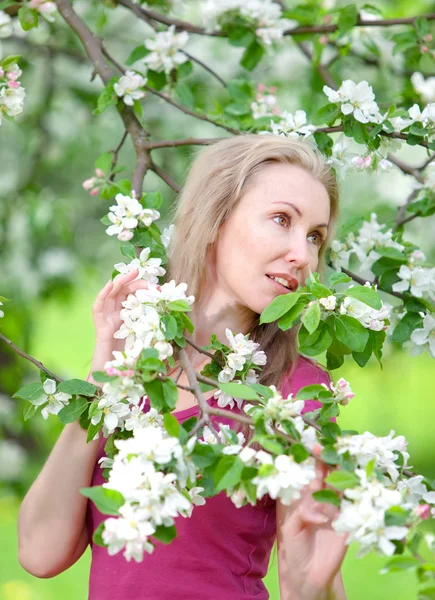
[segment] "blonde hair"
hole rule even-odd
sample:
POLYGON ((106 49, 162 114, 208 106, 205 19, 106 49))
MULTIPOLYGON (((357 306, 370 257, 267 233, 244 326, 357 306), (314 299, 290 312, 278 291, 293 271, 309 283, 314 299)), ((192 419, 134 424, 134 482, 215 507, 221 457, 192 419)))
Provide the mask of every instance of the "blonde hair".
MULTIPOLYGON (((267 165, 280 163, 300 166, 323 184, 330 198, 330 217, 327 237, 319 251, 318 271, 322 278, 325 268, 325 254, 329 241, 333 238, 338 210, 338 187, 334 173, 317 150, 304 142, 274 135, 245 134, 221 140, 199 151, 194 160, 183 189, 174 207, 172 221, 175 227, 169 250, 166 280, 174 279, 177 283, 186 282, 188 286, 187 293, 195 296, 194 310, 200 310, 210 271, 208 259, 210 251, 216 243, 220 227, 236 207, 254 176, 267 165)), ((293 373, 298 357, 297 340, 298 326, 283 332, 276 323, 259 324, 259 314, 249 331, 249 339, 256 341, 269 357, 259 376, 260 384, 279 386, 284 375, 293 373)))

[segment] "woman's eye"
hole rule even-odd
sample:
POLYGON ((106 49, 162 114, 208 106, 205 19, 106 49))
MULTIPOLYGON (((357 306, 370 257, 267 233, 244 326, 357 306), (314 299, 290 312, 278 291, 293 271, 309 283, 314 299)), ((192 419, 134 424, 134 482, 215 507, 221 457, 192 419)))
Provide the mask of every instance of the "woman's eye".
MULTIPOLYGON (((314 242, 316 246, 321 247, 324 241, 324 240, 321 234, 317 232, 315 232, 311 234, 310 233, 309 237, 315 237, 316 241, 314 242)), ((287 214, 282 214, 275 217, 273 218, 276 219, 282 219, 286 224, 290 224, 290 218, 287 214)))
POLYGON ((273 218, 277 219, 281 219, 287 223, 288 225, 290 221, 290 219, 287 215, 283 214, 282 214, 275 217, 273 218))

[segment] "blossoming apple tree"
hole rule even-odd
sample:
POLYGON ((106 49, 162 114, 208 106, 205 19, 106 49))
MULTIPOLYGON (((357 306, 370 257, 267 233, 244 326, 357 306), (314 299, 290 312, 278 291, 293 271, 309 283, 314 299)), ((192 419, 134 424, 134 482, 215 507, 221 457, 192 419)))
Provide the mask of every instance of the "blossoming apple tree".
MULTIPOLYGON (((277 322, 281 330, 297 327, 300 353, 311 357, 324 356, 329 370, 336 370, 349 355, 363 368, 372 356, 381 364, 385 339, 403 344, 413 355, 426 351, 435 359, 435 270, 419 247, 407 239, 406 223, 435 214, 435 79, 422 74, 434 65, 433 14, 386 19, 377 8, 327 2, 306 5, 266 0, 210 0, 191 4, 172 0, 104 2, 96 18, 81 2, 32 0, 0 2, 0 37, 3 41, 0 69, 0 119, 19 120, 31 96, 21 82, 24 66, 30 62, 31 50, 45 44, 50 55, 68 54, 81 63, 88 61, 102 86, 92 109, 95 120, 109 111, 121 120, 124 131, 116 148, 96 157, 83 182, 83 189, 109 203, 102 221, 108 236, 119 241, 124 261, 114 264, 114 274, 134 272, 150 286, 129 296, 121 312, 122 326, 114 336, 125 341, 125 349, 92 376, 102 387, 77 379, 63 380, 1 333, 7 348, 39 367, 40 379, 21 387, 13 396, 26 402, 25 421, 41 412, 43 420, 54 414, 65 424, 79 419, 90 440, 106 437, 105 485, 82 490, 108 517, 93 535, 112 555, 122 551, 127 560, 141 561, 157 539, 168 543, 176 536, 175 517, 189 517, 195 506, 224 491, 238 508, 268 495, 289 505, 316 476, 316 460, 326 463, 331 471, 314 499, 339 507, 333 528, 360 546, 360 556, 373 551, 388 557, 383 571, 413 570, 418 578, 422 597, 433 597, 434 562, 421 558, 420 546, 433 551, 431 538, 420 533, 421 521, 435 517, 435 482, 410 470, 406 439, 393 433, 380 438, 369 432, 344 431, 332 420, 354 395, 350 383, 341 378, 335 384, 306 386, 294 397, 283 398, 275 386, 259 383, 268 356, 247 336, 227 329, 225 343, 214 336, 201 351, 212 360, 200 373, 194 372, 185 349, 194 330, 189 314, 195 301, 184 281, 163 282, 173 226, 160 228, 162 198, 159 190, 144 191, 144 176, 152 172, 176 193, 181 189, 174 176, 155 161, 155 150, 212 144, 219 136, 162 139, 152 131, 149 114, 153 96, 169 108, 225 135, 284 135, 316 146, 342 178, 349 171, 375 171, 378 175, 396 169, 409 176, 413 186, 394 215, 382 222, 374 211, 369 218, 346 221, 328 251, 329 278, 323 283, 315 272, 295 292, 278 296, 261 314, 260 323, 277 322), (257 81, 255 73, 273 52, 277 57, 289 47, 301 53, 310 64, 316 100, 311 108, 286 109, 276 86, 257 81), (227 80, 188 48, 195 38, 239 48, 239 75, 227 80), (381 102, 367 80, 341 76, 344 58, 371 68, 391 69, 404 90, 393 96, 383 89, 381 102), (171 413, 177 403, 178 378, 168 376, 164 361, 173 366, 177 357, 199 405, 199 415, 180 424, 171 413), (112 15, 129 17, 140 32, 117 48, 103 30, 112 15), (212 108, 204 105, 192 78, 201 69, 220 90, 212 108), (427 155, 418 167, 405 162, 399 152, 406 146, 422 147, 427 155), (224 417, 251 427, 251 439, 227 426, 215 427, 210 416, 224 417), (132 165, 119 165, 119 153, 128 139, 135 153, 132 165), (301 416, 304 399, 318 399, 323 407, 301 416), (23 55, 6 53, 9 41, 23 46, 23 55), (57 42, 58 38, 78 40, 74 52, 57 42), (41 44, 30 36, 41 27, 49 34, 41 44), (204 391, 215 390, 216 408, 204 400, 204 391)), ((10 298, 1 297, 0 317, 7 323, 10 298)))

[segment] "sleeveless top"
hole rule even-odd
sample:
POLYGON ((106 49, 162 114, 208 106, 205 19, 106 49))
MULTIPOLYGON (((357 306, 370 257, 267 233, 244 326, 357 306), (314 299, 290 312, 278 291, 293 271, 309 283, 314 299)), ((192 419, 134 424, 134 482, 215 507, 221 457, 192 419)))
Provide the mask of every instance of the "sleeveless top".
MULTIPOLYGON (((92 552, 88 600, 191 600, 197 598, 204 600, 267 600, 269 595, 262 580, 267 573, 270 555, 276 536, 276 502, 266 495, 255 507, 249 504, 237 509, 229 498, 222 492, 208 499, 204 505, 194 507, 191 518, 176 517, 175 522, 177 537, 167 546, 158 541, 152 554, 144 553, 144 560, 140 563, 125 560, 122 550, 114 556, 109 556, 106 548, 92 543, 92 533, 107 516, 101 514, 92 502, 88 502, 86 518, 92 552)), ((319 365, 304 357, 300 357, 292 377, 284 376, 279 390, 284 398, 306 385, 331 382, 329 376, 319 365)), ((102 436, 91 485, 96 486, 105 483, 98 461, 104 454, 105 440, 102 436)), ((172 414, 181 422, 196 414, 199 408, 195 406, 172 414)), ((322 405, 318 402, 307 400, 303 412, 308 412, 322 405)), ((226 423, 234 427, 236 423, 220 417, 212 417, 214 423, 226 423)), ((211 406, 217 405, 217 400, 213 398, 207 400, 211 406)))

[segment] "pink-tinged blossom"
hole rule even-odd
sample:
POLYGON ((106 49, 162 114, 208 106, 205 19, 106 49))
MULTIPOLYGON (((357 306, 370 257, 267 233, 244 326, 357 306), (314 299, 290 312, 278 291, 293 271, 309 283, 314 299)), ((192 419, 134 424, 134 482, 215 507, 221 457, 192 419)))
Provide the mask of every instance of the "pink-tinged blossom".
POLYGON ((55 2, 48 1, 44 0, 30 0, 29 4, 30 8, 37 10, 48 22, 54 22, 54 14, 57 10, 55 2))

